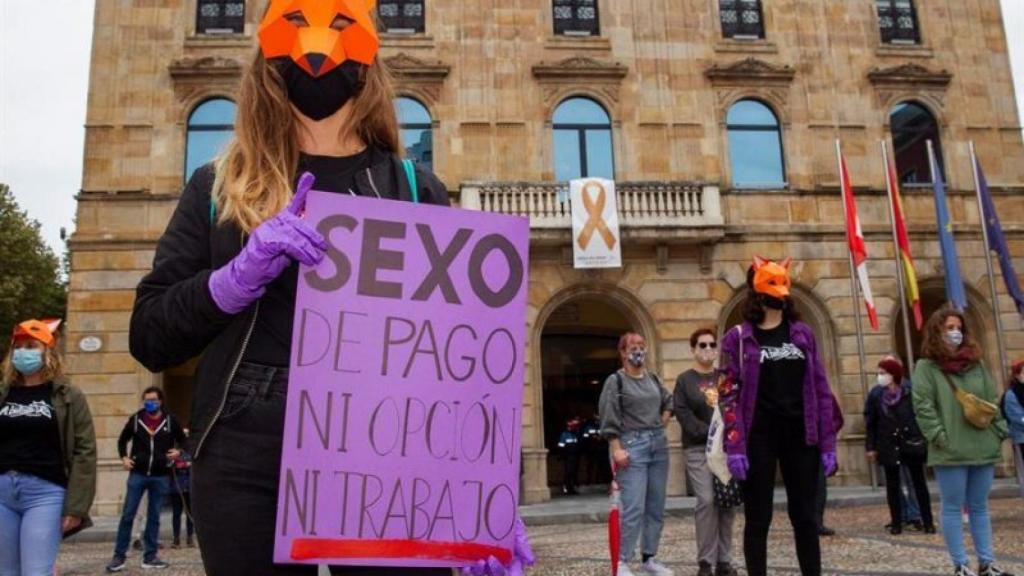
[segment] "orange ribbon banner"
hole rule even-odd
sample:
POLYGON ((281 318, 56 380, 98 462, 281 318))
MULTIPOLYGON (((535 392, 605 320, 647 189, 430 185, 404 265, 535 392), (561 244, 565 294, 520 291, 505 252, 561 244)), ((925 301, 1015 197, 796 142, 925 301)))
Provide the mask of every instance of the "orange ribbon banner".
POLYGON ((607 200, 607 191, 603 185, 593 180, 585 184, 581 193, 582 200, 584 209, 588 215, 588 219, 578 237, 577 242, 582 250, 586 250, 595 231, 600 234, 609 250, 613 249, 617 240, 615 236, 604 219, 603 213, 607 200), (597 189, 597 201, 591 198, 590 191, 593 187, 597 189))

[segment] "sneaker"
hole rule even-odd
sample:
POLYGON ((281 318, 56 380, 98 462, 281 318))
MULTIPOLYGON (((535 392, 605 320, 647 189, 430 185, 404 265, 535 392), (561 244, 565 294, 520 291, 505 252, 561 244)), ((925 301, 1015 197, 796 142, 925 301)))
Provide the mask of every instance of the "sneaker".
POLYGON ((700 561, 697 576, 714 576, 714 573, 710 564, 704 561, 700 561))
POLYGON ((975 573, 966 565, 960 565, 955 568, 954 576, 979 576, 975 573))
POLYGON ((906 526, 913 530, 918 531, 923 531, 923 524, 921 520, 913 520, 905 523, 904 522, 904 526, 906 526))
POLYGON ((716 565, 715 576, 739 576, 738 572, 731 564, 727 563, 720 563, 716 565))
POLYGON ((936 532, 936 526, 933 524, 924 524, 922 528, 922 531, 926 534, 935 534, 936 532))
POLYGON ((125 557, 114 556, 110 562, 105 568, 106 573, 115 573, 120 571, 125 568, 125 557))
POLYGON ((641 569, 646 573, 652 576, 674 576, 673 571, 668 568, 655 558, 651 558, 642 564, 641 569))
POLYGON ((897 525, 892 525, 889 529, 889 533, 892 535, 898 535, 902 534, 903 530, 901 525, 895 524, 897 525))
POLYGON ((629 566, 626 562, 620 562, 618 567, 616 576, 634 576, 634 574, 631 570, 629 566))
POLYGON ((174 538, 171 547, 173 549, 180 549, 181 545, 180 544, 180 538, 175 537, 177 538, 174 538))
POLYGON ((1001 570, 993 564, 979 566, 979 576, 1015 576, 1011 573, 1007 572, 1001 570))
POLYGON ((153 558, 149 560, 143 560, 141 565, 143 569, 164 569, 169 567, 168 563, 158 558, 153 558))
POLYGON ((821 536, 830 537, 835 535, 836 533, 834 529, 825 526, 819 527, 819 535, 821 536))

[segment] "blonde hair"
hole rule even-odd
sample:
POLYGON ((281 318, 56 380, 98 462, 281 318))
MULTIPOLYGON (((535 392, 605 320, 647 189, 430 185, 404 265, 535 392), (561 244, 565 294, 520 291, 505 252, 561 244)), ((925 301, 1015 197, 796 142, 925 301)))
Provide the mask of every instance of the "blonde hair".
MULTIPOLYGON (((251 63, 242 78, 239 91, 234 138, 215 163, 216 172, 211 201, 215 202, 219 223, 233 222, 246 234, 285 207, 290 200, 299 160, 298 125, 282 79, 274 64, 265 60, 258 47, 251 63)), ((341 142, 354 134, 365 144, 398 154, 401 150, 391 77, 385 64, 379 59, 364 69, 362 90, 352 99, 350 118, 338 138, 341 142)))
MULTIPOLYGON (((56 347, 52 348, 44 346, 43 358, 44 362, 42 372, 45 381, 55 381, 64 378, 64 369, 62 357, 56 347)), ((5 386, 12 387, 19 386, 24 383, 24 377, 14 368, 12 359, 15 347, 12 343, 2 364, 2 381, 5 386)))

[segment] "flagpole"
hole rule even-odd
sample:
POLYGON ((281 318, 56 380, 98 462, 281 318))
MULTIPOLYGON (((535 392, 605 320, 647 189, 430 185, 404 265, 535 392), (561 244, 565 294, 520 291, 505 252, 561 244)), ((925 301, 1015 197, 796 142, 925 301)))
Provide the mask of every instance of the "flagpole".
MULTIPOLYGON (((844 174, 840 140, 836 139, 835 143, 837 158, 838 172, 840 180, 840 190, 845 224, 844 233, 848 255, 851 285, 859 361, 861 386, 863 397, 866 401, 869 392, 867 378, 865 370, 866 362, 866 356, 864 344, 864 334, 860 309, 861 303, 860 291, 857 282, 856 268, 853 255, 849 240, 850 216, 848 212, 844 184, 844 174)), ((871 462, 869 466, 869 476, 872 490, 877 489, 875 464, 871 462)))
POLYGON ((974 142, 970 140, 969 147, 979 211, 985 258, 991 294, 991 301, 995 322, 1000 368, 998 376, 1000 380, 1005 377, 1008 366, 1006 359, 1004 334, 992 259, 988 233, 987 218, 981 194, 981 184, 974 142))
POLYGON ((900 296, 900 305, 903 322, 907 361, 908 363, 906 373, 912 374, 915 364, 915 358, 908 311, 909 305, 904 274, 902 251, 900 247, 898 238, 895 205, 897 200, 894 189, 897 183, 892 181, 887 144, 883 139, 881 145, 884 164, 887 191, 889 198, 889 209, 890 213, 896 266, 898 289, 900 296))

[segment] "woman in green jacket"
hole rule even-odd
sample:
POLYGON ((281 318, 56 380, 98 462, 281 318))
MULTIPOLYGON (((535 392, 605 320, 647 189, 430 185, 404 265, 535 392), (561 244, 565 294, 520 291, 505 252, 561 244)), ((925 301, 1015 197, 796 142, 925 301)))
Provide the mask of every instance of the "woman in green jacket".
POLYGON ((61 538, 91 525, 88 514, 94 497, 96 480, 96 445, 92 418, 84 394, 64 381, 61 358, 56 346, 58 321, 29 320, 16 325, 9 352, 3 362, 0 383, 0 575, 33 574, 53 574, 61 538))
POLYGON ((954 387, 992 403, 998 402, 999 394, 995 382, 980 360, 982 352, 966 326, 963 314, 949 307, 943 307, 931 316, 925 328, 921 356, 914 373, 912 395, 918 426, 929 443, 928 464, 933 466, 940 491, 942 532, 955 567, 955 576, 976 576, 970 568, 963 538, 961 511, 967 505, 971 532, 979 562, 979 576, 1013 576, 995 566, 988 498, 994 475, 994 464, 1001 460, 1001 444, 1008 434, 1006 422, 998 411, 991 425, 983 429, 977 428, 967 421, 963 410, 954 393, 954 387))

